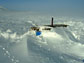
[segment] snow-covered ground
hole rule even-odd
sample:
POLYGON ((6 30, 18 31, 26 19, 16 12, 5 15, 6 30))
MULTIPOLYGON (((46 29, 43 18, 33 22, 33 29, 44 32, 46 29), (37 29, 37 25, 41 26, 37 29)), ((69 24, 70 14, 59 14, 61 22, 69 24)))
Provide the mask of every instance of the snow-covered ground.
POLYGON ((84 28, 84 18, 65 17, 62 17, 54 16, 54 23, 62 23, 70 25, 66 28, 55 28, 51 30, 53 31, 47 31, 49 32, 44 31, 41 36, 37 36, 33 33, 30 32, 30 27, 36 25, 50 24, 50 21, 52 16, 48 15, 42 15, 37 13, 27 12, 2 12, 1 10, 0 15, 0 63, 84 63, 83 61, 84 59, 84 28))

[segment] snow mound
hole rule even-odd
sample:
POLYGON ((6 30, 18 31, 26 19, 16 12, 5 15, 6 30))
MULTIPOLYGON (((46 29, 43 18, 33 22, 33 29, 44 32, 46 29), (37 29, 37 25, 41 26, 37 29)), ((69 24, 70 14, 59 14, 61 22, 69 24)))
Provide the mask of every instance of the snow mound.
POLYGON ((8 9, 2 6, 0 6, 0 11, 8 11, 8 9))

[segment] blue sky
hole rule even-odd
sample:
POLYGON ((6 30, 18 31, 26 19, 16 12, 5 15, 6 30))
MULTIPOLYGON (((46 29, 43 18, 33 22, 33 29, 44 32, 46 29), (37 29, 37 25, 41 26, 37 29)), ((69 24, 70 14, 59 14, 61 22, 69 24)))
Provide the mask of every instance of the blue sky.
POLYGON ((76 13, 74 14, 79 13, 80 14, 84 13, 84 0, 0 0, 0 5, 13 10, 27 11, 40 12, 46 12, 53 13, 51 12, 56 13, 54 12, 61 13, 66 13, 64 12, 71 13, 76 13))

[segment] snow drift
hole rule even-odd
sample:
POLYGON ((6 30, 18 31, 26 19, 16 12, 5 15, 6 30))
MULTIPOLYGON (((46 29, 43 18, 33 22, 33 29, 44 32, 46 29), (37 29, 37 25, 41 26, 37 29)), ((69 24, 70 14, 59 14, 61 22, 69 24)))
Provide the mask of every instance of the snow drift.
POLYGON ((35 33, 30 31, 30 27, 33 26, 35 26, 36 22, 39 25, 41 25, 45 23, 45 24, 49 23, 50 16, 47 17, 48 19, 47 18, 46 20, 46 16, 41 16, 35 15, 35 16, 28 13, 23 12, 19 13, 16 12, 12 13, 7 14, 9 13, 5 14, 7 15, 4 14, 0 16, 0 55, 1 59, 0 57, 0 62, 5 63, 83 63, 84 55, 84 45, 83 41, 84 43, 83 37, 84 39, 84 30, 83 25, 84 27, 83 21, 84 19, 69 18, 57 17, 59 18, 55 17, 55 18, 57 22, 55 23, 64 23, 69 25, 69 27, 65 28, 62 27, 58 28, 60 27, 55 28, 50 31, 44 31, 43 30, 42 35, 38 36, 35 35, 35 33), (44 22, 45 21, 47 22, 44 22))

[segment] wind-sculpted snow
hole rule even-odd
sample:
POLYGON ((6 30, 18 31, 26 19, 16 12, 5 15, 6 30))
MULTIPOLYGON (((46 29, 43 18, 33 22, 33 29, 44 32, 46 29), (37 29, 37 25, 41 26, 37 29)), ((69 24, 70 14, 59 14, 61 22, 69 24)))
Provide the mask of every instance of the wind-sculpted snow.
POLYGON ((84 27, 84 19, 82 18, 76 18, 60 17, 55 17, 54 23, 64 23, 70 25, 66 28, 61 28, 63 27, 58 28, 58 27, 53 29, 50 31, 42 31, 42 34, 40 36, 36 36, 35 33, 35 31, 31 31, 30 28, 30 27, 40 25, 49 24, 50 22, 50 18, 52 18, 48 15, 42 16, 44 15, 36 15, 31 13, 25 12, 11 12, 7 13, 1 13, 0 18, 0 63, 83 63, 84 57, 84 27))

